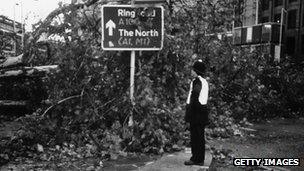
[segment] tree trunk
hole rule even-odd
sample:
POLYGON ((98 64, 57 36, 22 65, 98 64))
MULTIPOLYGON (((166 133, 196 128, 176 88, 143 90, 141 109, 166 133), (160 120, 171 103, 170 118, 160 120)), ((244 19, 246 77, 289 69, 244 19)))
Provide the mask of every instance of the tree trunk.
POLYGON ((19 101, 5 100, 0 100, 0 106, 25 106, 27 103, 27 101, 19 101))
POLYGON ((36 76, 43 75, 49 73, 53 71, 58 71, 58 65, 51 65, 47 66, 43 66, 29 67, 24 67, 20 69, 10 70, 9 70, 2 72, 0 70, 0 78, 12 77, 17 76, 36 76))

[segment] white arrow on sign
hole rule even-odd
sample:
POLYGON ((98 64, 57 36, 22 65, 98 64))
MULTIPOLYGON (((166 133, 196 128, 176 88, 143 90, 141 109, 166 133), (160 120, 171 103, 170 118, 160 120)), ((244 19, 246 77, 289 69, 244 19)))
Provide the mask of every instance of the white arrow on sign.
POLYGON ((116 24, 111 20, 109 20, 106 24, 106 28, 110 29, 109 30, 109 36, 113 36, 113 29, 117 28, 116 27, 116 24))
POLYGON ((114 47, 114 45, 112 41, 109 41, 109 47, 114 47))

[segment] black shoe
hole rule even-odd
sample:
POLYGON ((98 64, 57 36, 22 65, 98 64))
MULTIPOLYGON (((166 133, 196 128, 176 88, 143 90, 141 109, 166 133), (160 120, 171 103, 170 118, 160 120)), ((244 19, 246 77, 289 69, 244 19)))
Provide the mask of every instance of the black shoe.
POLYGON ((185 161, 184 164, 189 166, 192 165, 196 165, 203 166, 204 164, 204 162, 194 162, 191 160, 187 161, 185 161))
POLYGON ((195 165, 195 162, 194 162, 190 160, 186 161, 183 163, 186 165, 195 165))
POLYGON ((196 163, 195 164, 195 165, 204 166, 204 162, 198 162, 196 163))

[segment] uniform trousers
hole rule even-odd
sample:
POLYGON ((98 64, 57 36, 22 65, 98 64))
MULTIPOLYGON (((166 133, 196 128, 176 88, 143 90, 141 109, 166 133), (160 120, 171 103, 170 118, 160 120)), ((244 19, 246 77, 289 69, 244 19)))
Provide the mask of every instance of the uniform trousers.
POLYGON ((190 132, 191 144, 191 148, 192 156, 190 160, 197 163, 200 163, 204 162, 205 156, 205 125, 201 124, 190 123, 190 132))

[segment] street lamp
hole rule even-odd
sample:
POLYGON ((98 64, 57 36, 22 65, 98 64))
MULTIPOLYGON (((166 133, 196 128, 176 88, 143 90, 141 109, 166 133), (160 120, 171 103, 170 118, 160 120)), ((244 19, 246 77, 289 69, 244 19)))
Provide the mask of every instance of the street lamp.
POLYGON ((24 26, 23 11, 23 2, 22 1, 20 2, 21 6, 21 28, 22 32, 21 39, 21 47, 23 51, 24 43, 24 28, 25 30, 24 26))
POLYGON ((287 10, 283 8, 281 10, 281 16, 280 31, 280 38, 279 43, 281 47, 282 42, 283 32, 283 28, 284 16, 284 12, 287 13, 287 10))
POLYGON ((283 8, 281 10, 281 16, 280 31, 279 45, 278 49, 279 47, 278 51, 280 53, 277 55, 275 55, 275 60, 278 62, 280 62, 280 58, 282 50, 282 46, 283 30, 284 14, 285 13, 287 13, 287 10, 283 8))
POLYGON ((255 21, 256 26, 258 23, 259 7, 259 0, 256 0, 256 9, 255 14, 256 12, 255 21))
MULTIPOLYGON (((23 13, 23 3, 21 0, 20 3, 16 2, 15 4, 14 2, 13 11, 14 15, 13 24, 13 28, 14 34, 18 34, 16 32, 16 6, 18 6, 20 4, 21 21, 21 29, 22 33, 21 38, 21 47, 23 50, 24 44, 24 28, 23 13)), ((16 40, 14 43, 14 52, 16 56, 16 40)))
MULTIPOLYGON (((15 21, 16 19, 15 15, 16 11, 15 13, 16 10, 15 9, 16 5, 20 5, 18 3, 14 3, 13 10, 14 15, 13 13, 14 17, 13 22, 13 31, 15 35, 16 33, 16 25, 15 21)), ((16 41, 14 41, 14 53, 16 56, 16 41)))

